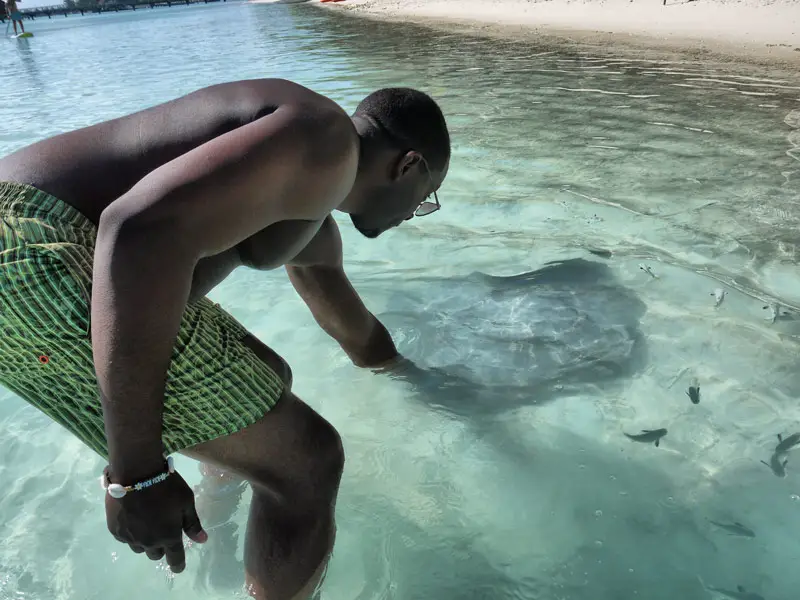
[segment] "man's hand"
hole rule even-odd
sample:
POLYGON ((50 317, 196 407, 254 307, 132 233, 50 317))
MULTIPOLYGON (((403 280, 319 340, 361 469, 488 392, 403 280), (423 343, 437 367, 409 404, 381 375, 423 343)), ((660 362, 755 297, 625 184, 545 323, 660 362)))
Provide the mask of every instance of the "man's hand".
POLYGON ((125 543, 136 553, 146 553, 151 560, 160 560, 164 555, 172 572, 179 573, 185 569, 185 556, 182 537, 183 532, 192 540, 198 543, 205 543, 209 537, 203 529, 195 509, 194 494, 186 482, 177 472, 173 472, 167 479, 144 490, 131 492, 118 500, 106 494, 106 516, 109 530, 118 541, 125 543))
POLYGON ((396 355, 396 356, 382 363, 370 367, 373 372, 377 374, 399 375, 406 371, 417 368, 413 362, 399 354, 396 355))

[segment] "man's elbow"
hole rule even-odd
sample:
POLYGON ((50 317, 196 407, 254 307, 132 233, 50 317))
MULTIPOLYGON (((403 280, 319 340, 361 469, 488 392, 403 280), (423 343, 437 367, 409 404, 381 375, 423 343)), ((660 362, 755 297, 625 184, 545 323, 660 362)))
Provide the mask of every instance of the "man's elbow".
POLYGON ((125 194, 107 206, 101 213, 98 225, 98 236, 106 234, 119 234, 127 236, 151 234, 157 236, 161 230, 166 230, 169 226, 167 216, 163 208, 166 203, 162 201, 156 202, 154 198, 145 197, 141 194, 131 195, 125 194))
MULTIPOLYGON (((200 239, 196 232, 191 232, 192 228, 197 229, 188 215, 187 211, 180 209, 180 200, 159 198, 157 202, 140 194, 136 197, 122 196, 104 209, 99 218, 97 233, 97 241, 98 249, 110 245, 134 245, 152 252, 166 252, 191 255, 196 259, 201 251, 198 243, 192 243, 200 239)), ((169 196, 178 195, 176 191, 169 196)))

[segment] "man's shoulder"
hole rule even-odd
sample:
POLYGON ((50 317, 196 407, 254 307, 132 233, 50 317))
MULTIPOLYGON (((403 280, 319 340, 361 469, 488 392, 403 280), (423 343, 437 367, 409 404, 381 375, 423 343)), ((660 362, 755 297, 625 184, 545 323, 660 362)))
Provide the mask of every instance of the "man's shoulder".
POLYGON ((284 147, 294 147, 294 173, 287 195, 291 202, 285 217, 289 219, 323 220, 342 203, 351 191, 356 178, 359 161, 359 138, 352 120, 345 114, 323 109, 319 111, 300 106, 289 109, 294 114, 287 117, 288 121, 284 147))
MULTIPOLYGON (((181 114, 198 114, 198 107, 224 114, 229 124, 234 123, 241 126, 275 114, 275 123, 282 123, 290 129, 292 144, 302 144, 307 152, 308 162, 319 171, 327 165, 339 163, 344 156, 346 162, 352 162, 351 155, 358 149, 358 136, 350 117, 335 101, 304 86, 286 79, 264 78, 235 81, 208 86, 179 99, 180 107, 177 111, 181 114)), ((274 126, 264 126, 263 131, 273 132, 274 126)))

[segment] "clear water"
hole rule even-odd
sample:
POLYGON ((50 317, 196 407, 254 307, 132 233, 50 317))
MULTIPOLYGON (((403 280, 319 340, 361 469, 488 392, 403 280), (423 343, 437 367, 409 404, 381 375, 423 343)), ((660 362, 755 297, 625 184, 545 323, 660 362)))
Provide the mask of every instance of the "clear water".
MULTIPOLYGON (((799 461, 790 455, 787 479, 775 477, 765 465, 780 433, 794 433, 798 425, 800 298, 797 246, 800 235, 800 76, 679 57, 643 57, 575 45, 540 47, 357 21, 304 6, 228 4, 34 22, 34 39, 0 43, 0 149, 3 153, 47 135, 138 109, 214 82, 263 76, 288 77, 334 97, 350 110, 369 91, 384 85, 413 85, 435 94, 449 116, 454 144, 453 168, 440 194, 444 209, 373 241, 361 238, 341 219, 348 273, 369 306, 390 327, 404 353, 432 372, 413 384, 358 371, 315 324, 283 274, 238 272, 213 295, 293 364, 297 393, 339 428, 349 457, 338 507, 339 536, 323 599, 404 599, 691 600, 710 597, 699 581, 730 590, 740 585, 771 600, 797 598, 800 513, 799 461), (659 447, 631 442, 622 433, 664 427, 670 431, 659 447), (707 521, 741 522, 756 532, 753 539, 731 536, 707 521), (702 402, 694 406, 684 392, 695 377, 701 386, 702 402), (763 307, 774 300, 788 308, 773 324, 763 307), (728 291, 723 303, 715 308, 714 289, 728 291), (587 249, 612 251, 606 259, 587 249), (541 271, 548 261, 568 261, 541 271), (657 279, 639 269, 649 264, 657 279)), ((106 532, 97 475, 103 465, 90 452, 13 396, 3 393, 0 405, 0 599, 238 598, 244 506, 212 523, 212 544, 188 551, 188 570, 178 577, 121 547, 106 532)), ((179 465, 195 483, 201 478, 190 460, 179 465)))

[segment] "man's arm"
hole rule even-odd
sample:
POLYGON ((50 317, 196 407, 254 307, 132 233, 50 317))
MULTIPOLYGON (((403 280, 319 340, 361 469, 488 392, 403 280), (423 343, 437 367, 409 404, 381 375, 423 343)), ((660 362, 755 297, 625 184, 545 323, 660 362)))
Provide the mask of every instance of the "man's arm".
POLYGON ((166 375, 174 343, 191 288, 194 267, 202 257, 218 254, 274 222, 289 219, 319 219, 330 212, 331 190, 346 188, 357 167, 357 146, 349 117, 326 108, 285 105, 266 117, 219 136, 153 171, 103 212, 99 223, 95 255, 91 312, 94 360, 103 407, 112 477, 123 484, 156 474, 162 469, 162 414, 166 375), (315 177, 307 177, 308 165, 315 164, 315 177))
POLYGON ((313 240, 286 268, 289 277, 296 290, 308 306, 317 322, 330 336, 336 340, 356 365, 360 367, 378 368, 398 360, 399 355, 388 331, 367 308, 347 278, 342 265, 342 245, 338 228, 333 218, 328 216, 313 240))

